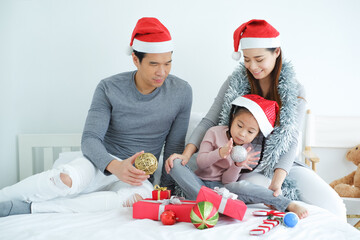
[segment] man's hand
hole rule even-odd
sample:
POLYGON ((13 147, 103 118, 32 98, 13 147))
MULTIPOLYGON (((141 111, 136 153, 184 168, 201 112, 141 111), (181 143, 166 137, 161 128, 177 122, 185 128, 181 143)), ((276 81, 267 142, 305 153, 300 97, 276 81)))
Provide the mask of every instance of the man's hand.
POLYGON ((142 151, 135 154, 127 159, 123 160, 124 161, 119 161, 115 159, 109 163, 106 169, 113 174, 120 180, 124 182, 135 186, 139 186, 143 184, 141 183, 151 177, 145 173, 145 172, 134 167, 133 165, 137 156, 145 152, 142 151))

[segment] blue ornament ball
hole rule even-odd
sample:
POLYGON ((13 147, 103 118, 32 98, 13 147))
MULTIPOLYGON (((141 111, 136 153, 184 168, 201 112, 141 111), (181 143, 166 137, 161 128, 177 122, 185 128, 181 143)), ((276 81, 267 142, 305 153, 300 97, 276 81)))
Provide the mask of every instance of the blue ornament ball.
POLYGON ((298 216, 294 213, 293 212, 289 212, 285 214, 283 220, 284 224, 288 227, 293 227, 297 224, 299 220, 298 216))

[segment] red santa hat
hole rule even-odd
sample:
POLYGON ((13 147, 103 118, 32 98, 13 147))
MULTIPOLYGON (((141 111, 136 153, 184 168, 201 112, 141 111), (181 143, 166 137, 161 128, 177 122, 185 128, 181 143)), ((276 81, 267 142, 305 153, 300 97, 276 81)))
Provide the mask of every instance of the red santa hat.
POLYGON ((253 115, 257 121, 261 131, 265 138, 273 131, 278 112, 279 112, 279 107, 276 101, 268 100, 258 95, 252 94, 241 96, 235 99, 231 104, 233 105, 247 108, 253 115))
POLYGON ((140 19, 139 19, 133 31, 131 38, 130 46, 131 50, 130 53, 134 50, 145 53, 160 53, 169 52, 173 51, 173 44, 170 33, 168 30, 158 19, 150 17, 145 17, 140 19))
POLYGON ((253 19, 243 24, 235 30, 233 38, 234 38, 234 48, 233 59, 238 60, 240 59, 241 55, 239 51, 239 47, 241 44, 241 49, 260 48, 273 48, 280 47, 280 33, 272 26, 264 20, 259 20, 253 19))

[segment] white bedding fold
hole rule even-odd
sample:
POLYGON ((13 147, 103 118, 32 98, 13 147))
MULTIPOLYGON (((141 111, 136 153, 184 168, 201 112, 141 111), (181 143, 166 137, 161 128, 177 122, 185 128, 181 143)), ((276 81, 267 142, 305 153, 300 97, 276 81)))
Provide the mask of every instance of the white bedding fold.
POLYGON ((191 223, 184 223, 180 222, 170 226, 164 226, 160 221, 132 219, 132 208, 126 208, 115 211, 92 213, 50 213, 12 216, 4 218, 0 218, 0 239, 5 240, 44 239, 48 240, 65 239, 84 239, 88 240, 97 239, 160 239, 183 240, 186 238, 199 240, 202 239, 214 239, 218 240, 223 239, 297 239, 301 240, 308 239, 360 239, 360 232, 350 225, 341 221, 334 215, 327 211, 314 206, 306 205, 310 213, 309 217, 300 221, 294 228, 289 228, 282 226, 278 226, 271 230, 265 235, 258 237, 249 235, 249 231, 259 225, 265 217, 253 217, 251 212, 261 209, 258 204, 248 208, 243 221, 241 221, 224 216, 221 217, 217 225, 213 229, 200 230, 196 229, 191 223))

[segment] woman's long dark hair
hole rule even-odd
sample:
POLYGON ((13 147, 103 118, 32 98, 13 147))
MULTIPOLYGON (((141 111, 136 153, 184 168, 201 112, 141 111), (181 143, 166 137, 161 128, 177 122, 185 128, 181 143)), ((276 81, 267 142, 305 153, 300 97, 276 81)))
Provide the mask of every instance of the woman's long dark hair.
MULTIPOLYGON (((263 96, 263 92, 262 91, 258 80, 254 78, 250 71, 247 68, 246 70, 251 89, 251 94, 256 94, 260 96, 262 96, 266 99, 275 101, 279 104, 279 109, 281 109, 282 104, 280 96, 278 91, 279 77, 281 72, 282 66, 282 55, 281 48, 278 49, 280 49, 280 53, 276 60, 274 68, 272 72, 271 73, 271 81, 272 81, 270 90, 267 96, 263 96)), ((273 55, 277 48, 268 48, 267 50, 273 53, 273 55)), ((276 120, 276 125, 280 124, 279 123, 279 113, 276 120)))

